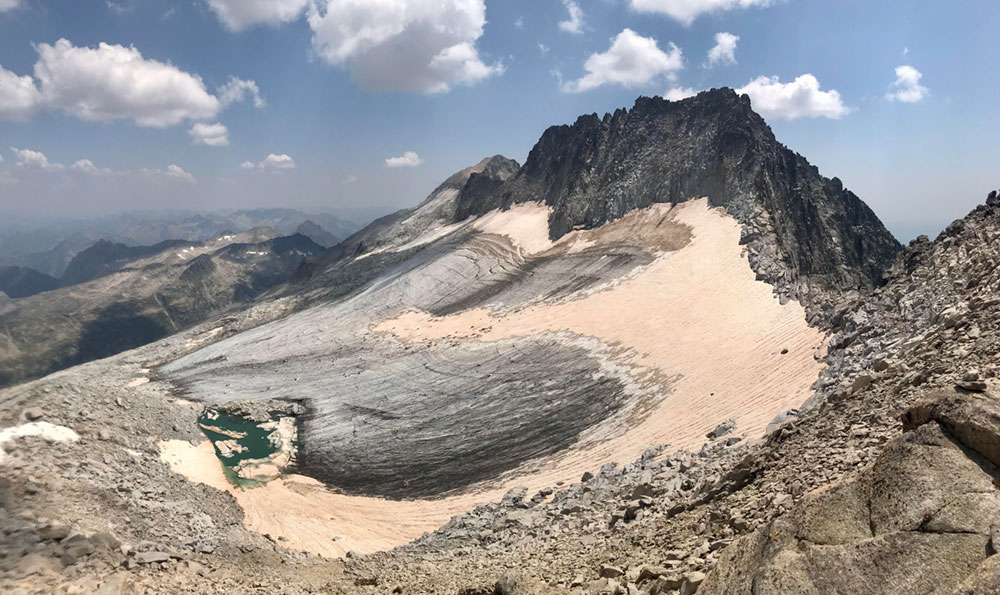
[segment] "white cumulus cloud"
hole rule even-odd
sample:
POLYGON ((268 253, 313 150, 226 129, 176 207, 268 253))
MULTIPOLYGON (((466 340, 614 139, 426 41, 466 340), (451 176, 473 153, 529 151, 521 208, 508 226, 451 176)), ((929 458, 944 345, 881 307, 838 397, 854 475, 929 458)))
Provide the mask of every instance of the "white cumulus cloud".
POLYGON ((275 25, 295 21, 301 16, 311 0, 207 0, 207 5, 227 28, 238 31, 260 24, 275 25))
POLYGON ((630 0, 631 8, 637 11, 659 13, 669 16, 686 26, 694 22, 700 15, 708 13, 717 13, 736 9, 757 8, 767 7, 772 4, 774 0, 630 0))
POLYGON ((260 109, 266 107, 266 103, 261 94, 258 86, 254 80, 245 80, 231 76, 227 82, 218 88, 218 98, 223 108, 227 107, 233 103, 245 101, 248 97, 252 100, 254 107, 260 109))
POLYGON ((886 94, 886 98, 891 101, 899 101, 909 103, 919 102, 929 94, 929 89, 919 83, 923 74, 913 66, 903 65, 895 68, 896 79, 890 86, 890 91, 886 94))
POLYGON ((385 161, 386 166, 393 168, 400 167, 416 167, 423 163, 422 160, 416 152, 410 151, 406 151, 400 156, 387 158, 385 161))
POLYGON ((670 101, 679 101, 686 98, 694 96, 699 92, 694 89, 689 87, 673 87, 664 92, 664 98, 670 101))
POLYGON ((715 35, 716 44, 709 50, 707 66, 711 67, 719 65, 732 65, 737 63, 735 54, 740 37, 736 35, 726 32, 720 32, 715 35))
POLYGON ((574 0, 562 0, 568 12, 568 18, 558 23, 559 29, 572 34, 579 34, 583 33, 584 19, 583 11, 574 0))
POLYGON ((113 173, 111 169, 107 168, 99 168, 89 159, 80 159, 73 163, 69 168, 72 170, 93 176, 105 175, 109 175, 113 173))
POLYGON ((260 162, 245 161, 240 166, 245 169, 257 169, 270 172, 279 172, 285 170, 294 169, 296 165, 292 157, 286 154, 276 154, 272 153, 260 162))
POLYGON ((475 43, 482 36, 485 23, 485 0, 316 0, 308 12, 308 22, 314 33, 312 43, 314 52, 328 63, 349 69, 355 81, 365 90, 435 93, 446 92, 456 85, 471 85, 503 72, 503 67, 500 63, 487 64, 480 57, 475 43))
POLYGON ((766 118, 793 119, 804 117, 823 117, 837 119, 847 114, 849 110, 842 101, 840 94, 836 90, 822 91, 818 80, 812 74, 805 74, 788 83, 781 83, 778 77, 759 77, 751 81, 745 86, 736 90, 737 93, 750 95, 753 109, 766 118))
POLYGON ((22 149, 10 147, 16 158, 18 166, 25 167, 31 167, 43 170, 61 170, 66 168, 63 164, 49 162, 48 158, 41 152, 28 149, 22 149))
POLYGON ((118 119, 132 119, 138 126, 163 127, 177 124, 185 120, 212 119, 220 110, 220 101, 208 92, 200 77, 185 72, 170 64, 144 58, 137 48, 101 43, 97 48, 77 47, 64 38, 51 45, 43 43, 36 46, 40 58, 33 68, 45 106, 61 109, 83 120, 92 121, 108 121, 118 119))
POLYGON ((171 164, 165 169, 149 169, 145 168, 140 170, 140 174, 154 178, 163 179, 170 181, 180 181, 188 183, 196 183, 196 178, 191 174, 175 164, 171 164))
POLYGON ((39 56, 33 68, 34 76, 19 75, 0 67, 0 120, 26 120, 43 108, 61 110, 84 121, 131 120, 140 127, 167 127, 187 121, 199 122, 214 119, 219 112, 235 102, 249 99, 260 109, 265 103, 255 82, 232 77, 218 89, 218 96, 209 93, 200 76, 182 70, 171 64, 145 58, 137 48, 101 43, 96 48, 75 46, 67 39, 60 39, 53 44, 40 43, 34 46, 39 56))
POLYGON ((0 0, 0 13, 12 10, 20 7, 22 3, 22 0, 0 0))
POLYGON ((194 144, 205 145, 215 147, 220 147, 229 146, 228 129, 221 123, 210 124, 206 123, 195 123, 188 132, 191 137, 194 144))
POLYGON ((644 37, 627 28, 612 39, 610 48, 605 52, 592 54, 585 63, 584 67, 587 72, 582 78, 562 85, 563 91, 580 92, 596 88, 606 84, 616 84, 631 88, 644 85, 663 75, 673 79, 677 71, 681 70, 684 64, 682 51, 673 43, 669 43, 669 52, 665 52, 659 48, 655 39, 644 37))
POLYGON ((20 76, 0 66, 0 120, 23 120, 32 116, 39 109, 41 102, 40 94, 31 76, 26 75, 20 76))
MULTIPOLYGON (((144 168, 137 171, 133 170, 115 170, 110 168, 97 166, 91 159, 83 158, 77 160, 68 166, 61 163, 50 161, 44 153, 39 151, 14 147, 9 148, 14 155, 18 171, 27 175, 31 172, 46 172, 50 174, 65 174, 69 173, 94 177, 103 176, 130 177, 139 176, 157 178, 165 180, 177 180, 192 183, 196 181, 193 175, 176 165, 170 165, 164 169, 156 169, 144 168)), ((7 175, 10 182, 15 180, 8 172, 0 172, 0 175, 7 175)), ((0 163, 4 158, 0 157, 0 163)))

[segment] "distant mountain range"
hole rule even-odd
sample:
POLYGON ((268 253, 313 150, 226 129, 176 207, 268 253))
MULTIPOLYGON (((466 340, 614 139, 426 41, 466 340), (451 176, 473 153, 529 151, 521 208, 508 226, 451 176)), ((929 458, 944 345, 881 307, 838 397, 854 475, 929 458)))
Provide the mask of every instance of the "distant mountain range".
POLYGON ((321 256, 327 249, 302 234, 278 236, 271 227, 258 227, 239 234, 225 234, 207 241, 170 240, 150 246, 132 247, 102 239, 78 254, 70 263, 62 280, 22 267, 0 267, 0 386, 43 375, 69 366, 107 356, 153 341, 219 314, 236 305, 247 303, 272 287, 285 283, 306 259, 321 256))
POLYGON ((321 245, 329 247, 356 231, 360 226, 329 214, 309 214, 293 209, 254 209, 246 210, 211 212, 169 211, 139 211, 93 219, 69 219, 40 223, 7 222, 0 226, 0 265, 28 267, 51 277, 61 278, 76 255, 101 240, 130 247, 151 246, 170 240, 203 241, 216 238, 226 233, 241 233, 260 227, 270 228, 278 235, 289 235, 301 232, 321 245))

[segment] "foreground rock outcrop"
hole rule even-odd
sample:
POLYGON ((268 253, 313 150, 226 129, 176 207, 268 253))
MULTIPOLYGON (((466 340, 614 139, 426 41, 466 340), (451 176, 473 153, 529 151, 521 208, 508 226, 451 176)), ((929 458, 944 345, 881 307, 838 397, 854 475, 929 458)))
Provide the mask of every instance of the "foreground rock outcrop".
POLYGON ((888 594, 990 592, 1000 589, 1000 568, 991 557, 997 553, 1000 522, 1000 399, 993 395, 952 392, 911 408, 902 416, 905 434, 888 442, 872 466, 853 479, 811 492, 788 514, 731 544, 699 592, 707 595, 747 593, 757 594, 878 592, 888 594))

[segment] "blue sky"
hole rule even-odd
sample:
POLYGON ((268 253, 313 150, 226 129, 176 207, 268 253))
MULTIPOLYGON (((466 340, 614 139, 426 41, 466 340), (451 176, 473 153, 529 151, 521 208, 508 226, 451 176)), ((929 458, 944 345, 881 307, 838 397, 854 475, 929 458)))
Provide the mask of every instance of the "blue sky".
POLYGON ((451 172, 498 152, 521 162, 546 126, 574 121, 578 115, 630 106, 637 96, 689 92, 722 85, 746 89, 781 141, 862 196, 903 241, 918 233, 934 233, 969 210, 997 185, 999 81, 995 61, 1000 5, 994 1, 644 0, 293 0, 79 1, 0 0, 0 206, 7 213, 97 214, 122 209, 287 206, 362 216, 415 204, 451 172))

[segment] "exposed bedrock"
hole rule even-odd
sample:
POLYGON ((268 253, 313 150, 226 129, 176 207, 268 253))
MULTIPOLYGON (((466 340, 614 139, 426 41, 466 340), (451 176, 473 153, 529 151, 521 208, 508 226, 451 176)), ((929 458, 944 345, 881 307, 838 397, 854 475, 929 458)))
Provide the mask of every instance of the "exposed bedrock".
POLYGON ((495 270, 483 278, 471 294, 445 295, 427 312, 439 316, 455 313, 469 308, 527 304, 534 300, 550 301, 567 298, 624 275, 653 261, 653 257, 640 249, 623 245, 610 252, 604 248, 586 249, 576 253, 541 257, 513 265, 503 270, 495 270))
POLYGON ((358 373, 345 382, 344 391, 316 403, 316 408, 304 421, 309 438, 300 469, 346 492, 405 498, 434 496, 497 476, 529 460, 558 452, 573 445, 585 430, 600 423, 621 408, 626 397, 622 381, 601 371, 601 363, 581 347, 565 346, 557 338, 459 346, 398 355, 388 366, 372 361, 358 367, 358 373))
POLYGON ((505 237, 462 233, 433 245, 385 272, 363 292, 343 301, 319 306, 247 332, 165 366, 161 371, 203 402, 283 398, 307 404, 298 470, 349 493, 405 498, 436 496, 501 475, 527 462, 587 441, 586 431, 613 416, 645 405, 651 391, 639 390, 625 369, 610 363, 615 350, 600 341, 562 332, 501 341, 441 341, 411 345, 370 330, 369 326, 413 308, 440 315, 482 304, 506 309, 541 299, 559 299, 622 277, 653 260, 651 254, 625 244, 535 259, 524 259, 505 237))
POLYGON ((319 371, 311 370, 317 360, 253 364, 253 381, 244 382, 249 366, 229 367, 224 361, 176 373, 201 398, 220 402, 238 398, 307 398, 308 410, 302 421, 305 437, 300 446, 298 470, 348 493, 403 498, 432 497, 498 476, 531 459, 556 453, 584 438, 580 435, 630 403, 622 379, 609 372, 584 342, 556 336, 526 340, 410 348, 388 339, 346 345, 322 358, 331 360, 319 371), (269 389, 259 393, 261 382, 269 389))
POLYGON ((890 594, 937 593, 995 593, 1000 585, 1000 568, 996 560, 1000 522, 1000 450, 1000 399, 993 395, 945 392, 903 414, 905 434, 889 442, 874 464, 856 478, 808 494, 796 509, 730 546, 700 590, 699 594, 874 593, 890 594))
POLYGON ((741 223, 753 270, 784 294, 809 301, 810 289, 870 288, 881 283, 883 273, 901 247, 873 213, 857 196, 845 189, 838 178, 825 178, 801 156, 780 145, 763 119, 752 110, 749 97, 721 87, 678 102, 641 97, 631 110, 620 109, 601 118, 594 114, 582 116, 572 125, 551 126, 536 144, 522 168, 490 195, 460 195, 454 220, 519 203, 538 201, 551 206, 550 231, 554 240, 579 227, 592 228, 654 203, 675 203, 706 196, 714 206, 724 206, 741 223))
POLYGON ((387 246, 399 245, 412 240, 436 225, 453 222, 459 197, 469 201, 479 202, 494 192, 506 180, 515 174, 520 166, 516 161, 497 155, 485 159, 452 175, 434 189, 426 199, 415 207, 404 209, 380 218, 353 234, 336 247, 328 258, 328 262, 378 250, 387 246))

